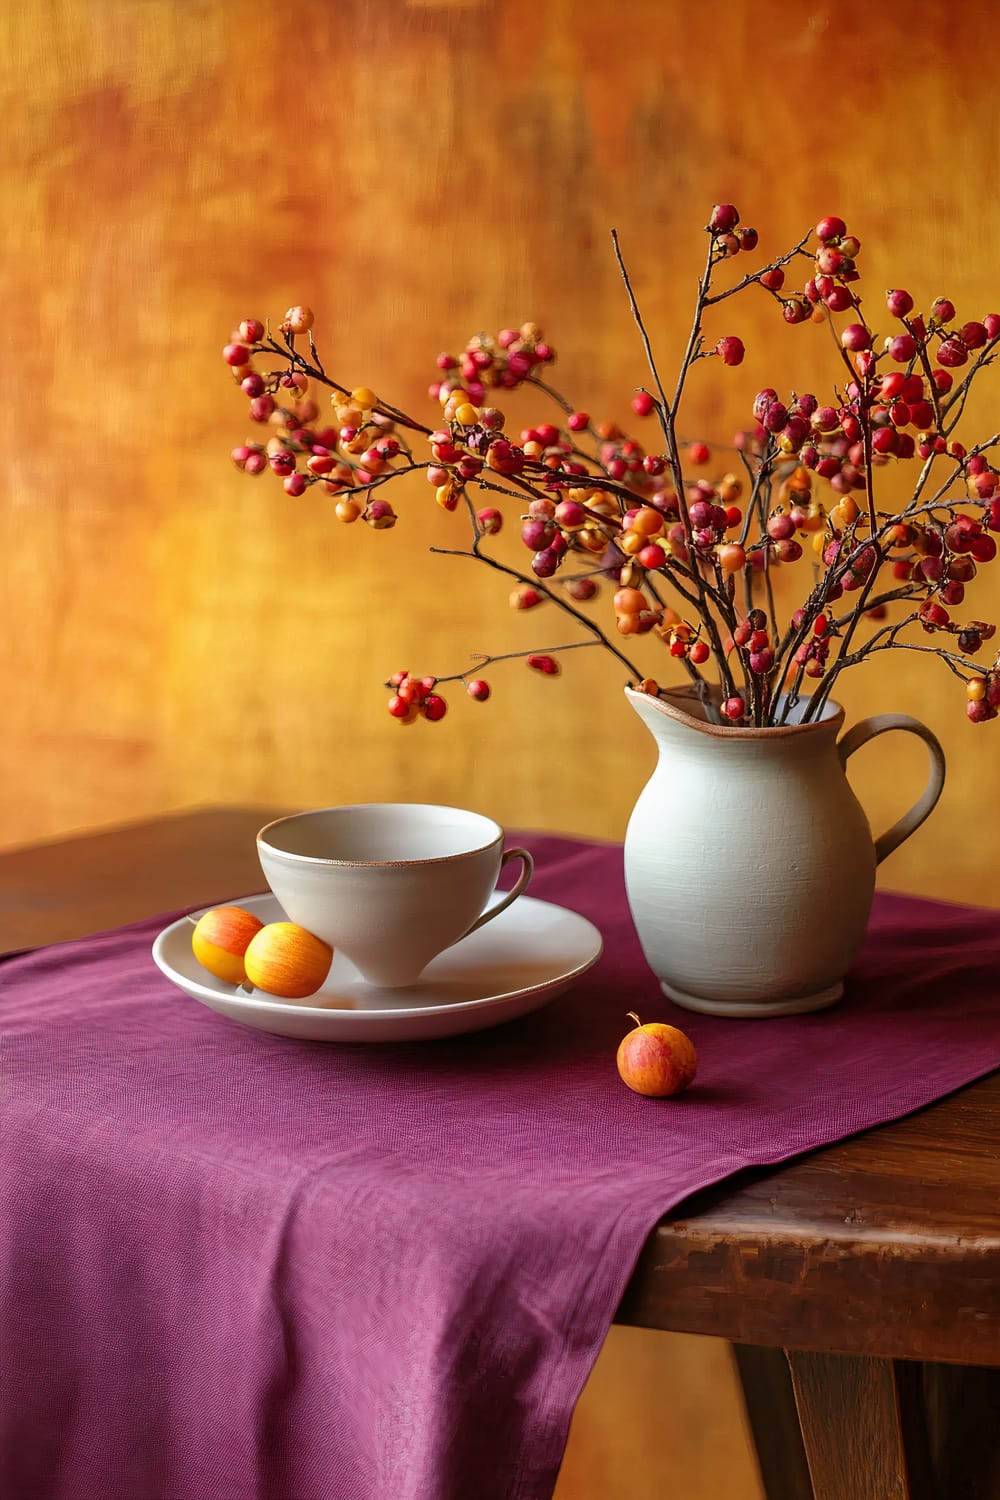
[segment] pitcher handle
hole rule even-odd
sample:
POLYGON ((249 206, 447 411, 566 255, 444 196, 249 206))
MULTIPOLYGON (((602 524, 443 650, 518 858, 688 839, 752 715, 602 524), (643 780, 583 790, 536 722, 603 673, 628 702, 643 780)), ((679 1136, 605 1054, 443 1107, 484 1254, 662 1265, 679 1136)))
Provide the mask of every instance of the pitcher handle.
POLYGON ((918 720, 907 715, 888 713, 868 717, 853 726, 839 741, 837 747, 841 765, 846 767, 846 761, 856 750, 876 736, 891 730, 906 730, 920 737, 929 748, 930 774, 927 786, 918 801, 886 832, 875 841, 876 864, 880 863, 909 837, 927 818, 937 803, 943 787, 945 775, 945 757, 941 746, 934 733, 918 720))

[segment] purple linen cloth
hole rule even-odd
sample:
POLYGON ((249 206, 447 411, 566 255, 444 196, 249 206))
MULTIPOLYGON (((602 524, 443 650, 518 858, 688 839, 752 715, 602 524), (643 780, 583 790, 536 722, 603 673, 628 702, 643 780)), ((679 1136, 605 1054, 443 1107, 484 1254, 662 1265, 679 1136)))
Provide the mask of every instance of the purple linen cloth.
POLYGON ((533 894, 580 910, 604 931, 603 961, 550 1007, 498 1030, 441 1042, 372 1047, 296 1042, 245 1029, 187 999, 153 968, 149 943, 168 917, 11 959, 0 967, 0 1487, 4 1500, 541 1500, 551 1494, 574 1404, 605 1337, 641 1246, 657 1220, 689 1194, 747 1166, 769 1164, 911 1111, 1000 1065, 1000 925, 995 914, 890 896, 878 897, 867 944, 840 1008, 818 1015, 748 1023, 674 1012, 643 963, 625 903, 621 849, 536 835, 533 894), (630 1010, 681 1024, 699 1048, 699 1080, 677 1100, 641 1100, 619 1082, 613 1058, 630 1010))

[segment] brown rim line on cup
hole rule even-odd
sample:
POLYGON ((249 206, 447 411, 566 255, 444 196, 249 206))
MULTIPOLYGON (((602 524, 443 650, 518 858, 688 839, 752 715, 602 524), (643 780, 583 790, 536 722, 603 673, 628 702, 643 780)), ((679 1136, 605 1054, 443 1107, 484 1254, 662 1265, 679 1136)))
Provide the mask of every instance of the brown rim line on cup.
POLYGON ((425 865, 448 862, 480 854, 503 842, 505 835, 503 828, 488 816, 472 810, 419 803, 364 803, 360 804, 342 804, 316 809, 308 809, 273 820, 257 832, 256 841, 258 845, 265 844, 271 854, 280 858, 346 867, 371 868, 425 865), (267 836, 278 827, 314 817, 346 811, 378 811, 387 809, 430 809, 454 812, 483 821, 496 829, 495 835, 481 844, 448 854, 424 856, 417 858, 396 858, 368 859, 352 858, 296 852, 272 843, 267 836))

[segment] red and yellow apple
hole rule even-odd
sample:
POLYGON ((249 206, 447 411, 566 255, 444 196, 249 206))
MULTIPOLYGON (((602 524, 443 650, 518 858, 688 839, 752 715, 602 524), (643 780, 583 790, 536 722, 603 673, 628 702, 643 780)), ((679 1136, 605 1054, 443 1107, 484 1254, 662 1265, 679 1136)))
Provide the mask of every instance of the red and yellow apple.
POLYGON ((321 939, 295 923, 284 921, 265 925, 252 937, 244 956, 246 981, 256 988, 282 998, 293 999, 305 998, 319 990, 327 976, 333 959, 333 949, 321 939))
POLYGON ((695 1077, 697 1060, 694 1045, 686 1034, 672 1025, 656 1022, 643 1024, 635 1013, 627 1013, 638 1024, 622 1039, 617 1054, 617 1065, 619 1074, 628 1087, 641 1095, 649 1097, 665 1097, 677 1094, 686 1089, 695 1077))
POLYGON ((244 954, 253 937, 263 926, 261 920, 251 913, 237 906, 221 906, 204 913, 197 922, 192 933, 192 949, 197 960, 213 976, 225 982, 238 985, 245 981, 244 954))

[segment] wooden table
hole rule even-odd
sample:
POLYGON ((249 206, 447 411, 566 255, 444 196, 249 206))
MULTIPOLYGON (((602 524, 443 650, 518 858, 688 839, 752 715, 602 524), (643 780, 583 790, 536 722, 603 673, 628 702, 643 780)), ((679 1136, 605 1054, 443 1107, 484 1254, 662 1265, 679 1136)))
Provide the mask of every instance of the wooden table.
MULTIPOLYGON (((995 1075, 909 1118, 810 1154, 778 1169, 749 1172, 689 1200, 649 1238, 619 1311, 619 1322, 717 1336, 733 1341, 769 1500, 1000 1500, 1000 1104, 1000 1075, 995 1075)), ((62 940, 184 906, 230 897, 262 887, 252 835, 279 810, 235 808, 196 811, 0 854, 0 953, 62 940)))

